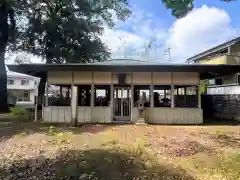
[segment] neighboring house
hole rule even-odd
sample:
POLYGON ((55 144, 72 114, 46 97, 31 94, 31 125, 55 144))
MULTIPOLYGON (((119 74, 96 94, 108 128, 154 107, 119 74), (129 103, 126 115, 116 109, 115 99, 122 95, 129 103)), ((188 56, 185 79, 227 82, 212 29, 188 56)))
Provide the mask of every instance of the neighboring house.
MULTIPOLYGON (((240 37, 238 37, 215 47, 187 59, 187 63, 208 64, 229 64, 236 65, 240 64, 240 37)), ((209 79, 207 85, 208 83, 207 93, 210 94, 240 94, 240 85, 239 87, 240 79, 240 72, 238 73, 229 73, 228 71, 228 75, 222 76, 217 76, 217 74, 215 74, 216 78, 212 79, 209 79)))
POLYGON ((200 80, 212 77, 217 73, 224 76, 227 70, 234 72, 240 72, 240 66, 226 65, 219 65, 187 64, 167 64, 155 63, 147 61, 140 61, 126 59, 122 60, 114 60, 96 63, 86 64, 33 64, 9 65, 10 70, 35 76, 47 76, 47 84, 57 86, 70 88, 69 95, 60 94, 60 96, 48 98, 49 86, 46 89, 45 103, 43 106, 42 119, 46 122, 57 122, 68 123, 72 122, 83 123, 106 123, 129 122, 133 123, 144 119, 147 123, 160 124, 199 124, 203 123, 203 114, 201 106, 200 85, 200 80), (141 110, 145 110, 143 114, 141 110))
POLYGON ((9 103, 11 104, 15 104, 12 102, 29 102, 34 103, 35 96, 37 96, 37 92, 39 80, 40 79, 29 75, 18 73, 17 72, 7 71, 7 83, 8 95, 9 103))

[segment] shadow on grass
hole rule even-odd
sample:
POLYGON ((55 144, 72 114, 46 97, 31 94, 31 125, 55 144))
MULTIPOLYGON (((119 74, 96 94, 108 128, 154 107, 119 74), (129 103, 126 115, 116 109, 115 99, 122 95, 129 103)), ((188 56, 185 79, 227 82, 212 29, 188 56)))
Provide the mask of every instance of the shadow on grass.
POLYGON ((230 126, 235 126, 240 125, 240 121, 227 119, 223 119, 209 118, 204 118, 203 123, 202 125, 205 126, 223 126, 221 125, 230 126))
POLYGON ((181 169, 177 168, 171 168, 165 165, 162 165, 155 163, 150 164, 145 158, 139 155, 136 155, 125 152, 118 151, 111 149, 107 150, 98 150, 76 151, 67 151, 59 153, 59 156, 53 159, 47 159, 43 157, 39 157, 36 159, 28 159, 22 160, 18 162, 13 162, 9 165, 3 164, 0 165, 0 179, 8 178, 11 179, 74 179, 90 180, 88 179, 96 180, 112 180, 110 179, 119 180, 132 180, 136 179, 137 180, 144 179, 148 180, 153 179, 158 180, 156 179, 181 180, 193 180, 195 179, 185 171, 181 169))
POLYGON ((35 133, 43 133, 48 135, 52 135, 63 132, 69 132, 69 131, 75 134, 89 133, 93 134, 97 133, 102 132, 108 128, 110 128, 114 126, 115 125, 93 125, 95 124, 87 125, 79 125, 79 127, 74 128, 69 125, 65 124, 52 124, 54 123, 48 124, 39 122, 27 121, 13 117, 9 116, 8 118, 7 116, 3 118, 0 118, 0 142, 8 139, 15 135, 21 134, 23 135, 27 135, 35 133))
POLYGON ((192 156, 198 153, 202 153, 202 152, 210 154, 214 152, 214 150, 209 147, 206 147, 205 145, 198 143, 200 142, 194 141, 185 141, 181 142, 173 142, 166 146, 169 146, 167 153, 173 155, 177 157, 183 157, 192 156))
POLYGON ((218 134, 214 135, 212 134, 208 136, 216 142, 223 146, 228 146, 234 148, 240 148, 240 138, 237 138, 232 135, 224 134, 218 134))

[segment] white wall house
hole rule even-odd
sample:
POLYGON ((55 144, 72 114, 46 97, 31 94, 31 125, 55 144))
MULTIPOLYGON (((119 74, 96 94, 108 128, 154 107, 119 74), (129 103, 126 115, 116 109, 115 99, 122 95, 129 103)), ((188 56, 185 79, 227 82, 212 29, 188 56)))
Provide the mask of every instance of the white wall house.
POLYGON ((34 102, 34 99, 37 94, 38 86, 39 82, 39 78, 34 77, 29 75, 18 73, 10 71, 7 71, 7 82, 8 96, 11 97, 15 97, 16 99, 16 101, 23 101, 34 102))

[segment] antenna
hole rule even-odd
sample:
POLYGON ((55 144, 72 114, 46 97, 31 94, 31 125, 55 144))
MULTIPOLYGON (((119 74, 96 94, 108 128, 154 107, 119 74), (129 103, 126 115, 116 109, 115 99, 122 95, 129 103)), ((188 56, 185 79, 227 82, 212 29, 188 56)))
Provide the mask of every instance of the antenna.
POLYGON ((171 49, 173 48, 166 48, 168 49, 164 49, 164 55, 168 55, 168 61, 171 62, 171 49))
MULTIPOLYGON (((118 51, 124 47, 126 43, 127 43, 125 39, 124 39, 119 36, 116 37, 118 37, 120 41, 124 41, 123 44, 118 47, 116 51, 111 54, 114 54, 118 52, 118 51)), ((124 57, 125 55, 125 49, 124 51, 124 57)))

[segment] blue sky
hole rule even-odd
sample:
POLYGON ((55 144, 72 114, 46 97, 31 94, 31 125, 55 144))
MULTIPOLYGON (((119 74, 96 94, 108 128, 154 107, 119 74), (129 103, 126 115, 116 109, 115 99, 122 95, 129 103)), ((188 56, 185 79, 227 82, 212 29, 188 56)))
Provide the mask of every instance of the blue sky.
POLYGON ((170 10, 167 10, 160 0, 129 0, 132 11, 132 15, 124 22, 116 20, 116 27, 113 29, 107 29, 103 36, 103 39, 111 50, 113 54, 113 57, 133 57, 137 59, 147 59, 156 61, 165 62, 168 58, 168 54, 164 53, 164 49, 171 48, 171 59, 175 62, 184 62, 188 57, 238 36, 240 35, 240 20, 238 14, 240 6, 240 1, 234 1, 230 3, 221 2, 220 0, 195 0, 195 9, 182 19, 177 19, 171 15, 170 10), (149 53, 146 53, 145 46, 151 42, 154 42, 152 47, 149 53))
MULTIPOLYGON (((215 46, 240 35, 240 21, 239 16, 240 4, 240 0, 236 0, 230 3, 223 2, 220 0, 195 0, 195 7, 187 16, 181 19, 177 19, 171 15, 170 10, 167 10, 160 0, 129 0, 132 12, 132 15, 124 22, 118 20, 113 12, 113 16, 116 24, 115 28, 110 29, 106 26, 103 34, 102 39, 112 53, 112 58, 131 58, 157 61, 165 63, 168 62, 169 54, 166 49, 171 48, 170 58, 172 62, 184 63, 186 59, 196 54, 215 46), (151 44, 151 49, 146 47, 151 44)), ((31 62, 41 62, 39 58, 32 57, 31 62)))

